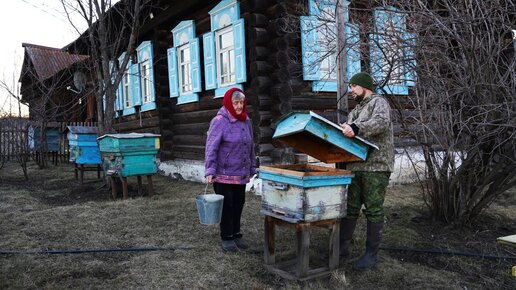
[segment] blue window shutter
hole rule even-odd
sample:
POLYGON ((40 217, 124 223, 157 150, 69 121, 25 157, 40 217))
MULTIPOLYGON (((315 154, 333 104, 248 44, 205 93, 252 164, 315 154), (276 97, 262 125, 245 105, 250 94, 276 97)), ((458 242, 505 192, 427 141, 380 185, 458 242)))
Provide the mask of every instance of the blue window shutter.
POLYGON ((417 78, 416 67, 417 64, 415 52, 414 52, 416 41, 415 34, 404 31, 403 35, 404 39, 404 57, 405 77, 407 86, 415 86, 417 78))
POLYGON ((169 79, 169 85, 170 97, 178 97, 179 95, 178 75, 177 60, 177 56, 176 49, 177 48, 173 47, 167 50, 168 67, 169 79))
POLYGON ((302 53, 303 75, 303 80, 321 80, 320 73, 319 55, 318 38, 318 33, 316 30, 319 22, 316 17, 308 16, 300 16, 301 26, 301 39, 302 53))
POLYGON ((202 91, 201 82, 200 56, 199 42, 199 38, 192 38, 189 43, 190 47, 190 58, 191 56, 190 62, 191 60, 190 67, 191 71, 192 89, 193 92, 198 92, 202 91))
POLYGON ((346 66, 347 64, 346 70, 347 82, 355 74, 361 71, 361 63, 360 44, 359 27, 350 23, 346 23, 346 43, 347 47, 346 52, 346 66))
POLYGON ((234 46, 235 65, 235 69, 236 83, 241 83, 246 82, 246 67, 245 44, 245 30, 244 19, 239 19, 233 24, 234 46))
POLYGON ((137 63, 135 64, 131 64, 129 69, 130 73, 131 81, 131 90, 133 101, 133 106, 137 106, 141 105, 141 91, 140 86, 141 88, 140 81, 140 77, 139 64, 137 63))
POLYGON ((217 88, 216 66, 215 53, 215 45, 214 32, 209 32, 203 35, 204 62, 205 78, 205 90, 213 89, 217 88))
MULTIPOLYGON (((383 26, 387 18, 387 14, 385 11, 377 10, 373 10, 373 15, 375 23, 373 32, 371 33, 369 38, 370 44, 370 64, 371 74, 373 78, 380 84, 384 82, 385 77, 383 74, 384 61, 385 63, 382 47, 385 42, 382 35, 384 30, 383 26)), ((378 88, 378 92, 382 92, 380 88, 378 88)))

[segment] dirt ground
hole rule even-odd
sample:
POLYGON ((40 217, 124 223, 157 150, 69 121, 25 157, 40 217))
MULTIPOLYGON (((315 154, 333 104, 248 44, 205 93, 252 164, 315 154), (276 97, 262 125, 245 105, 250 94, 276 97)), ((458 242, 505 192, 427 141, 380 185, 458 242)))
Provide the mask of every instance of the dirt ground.
MULTIPOLYGON (((21 169, 14 164, 6 164, 0 171, 0 289, 82 289, 86 288, 107 289, 149 288, 154 289, 442 289, 516 289, 516 277, 511 276, 511 267, 516 265, 516 248, 495 243, 497 237, 516 234, 516 191, 509 191, 487 209, 477 221, 467 227, 458 228, 434 222, 426 218, 426 210, 419 189, 415 184, 389 187, 386 202, 386 223, 380 261, 374 269, 365 271, 352 270, 352 262, 361 255, 365 242, 365 220, 361 218, 353 242, 351 260, 340 260, 340 267, 328 277, 302 282, 285 280, 267 271, 263 265, 263 217, 260 213, 260 197, 248 192, 243 217, 243 232, 251 247, 247 250, 234 253, 223 253, 220 247, 218 227, 200 225, 194 197, 204 191, 205 185, 157 175, 153 177, 155 196, 137 195, 136 178, 129 178, 131 199, 112 200, 110 193, 96 177, 96 173, 88 172, 83 186, 74 180, 73 166, 65 164, 41 170, 34 164, 29 165, 29 181, 24 181, 21 169)), ((295 257, 294 233, 280 226, 276 241, 278 260, 295 257)), ((310 253, 314 264, 323 260, 327 247, 328 230, 313 229, 310 253)))

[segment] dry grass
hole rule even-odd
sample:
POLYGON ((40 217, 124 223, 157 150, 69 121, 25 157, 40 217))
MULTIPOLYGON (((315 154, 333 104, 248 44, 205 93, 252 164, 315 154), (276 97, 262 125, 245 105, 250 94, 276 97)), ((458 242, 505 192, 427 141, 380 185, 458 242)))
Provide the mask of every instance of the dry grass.
MULTIPOLYGON (((31 164, 29 182, 23 181, 21 172, 11 163, 0 172, 0 251, 12 250, 29 251, 39 250, 136 248, 158 247, 170 249, 161 251, 66 254, 0 254, 0 289, 36 288, 40 289, 89 288, 121 289, 134 288, 174 289, 178 288, 197 289, 394 289, 402 288, 427 289, 509 289, 516 284, 516 278, 510 277, 510 268, 515 261, 487 260, 477 258, 381 251, 382 258, 375 270, 362 272, 353 271, 350 262, 341 261, 341 267, 327 278, 301 283, 284 280, 266 271, 262 265, 263 218, 259 212, 260 197, 248 193, 243 218, 243 228, 251 250, 228 254, 221 252, 217 227, 199 225, 194 197, 204 190, 205 185, 158 176, 153 177, 156 195, 152 198, 139 196, 133 191, 133 199, 111 201, 109 192, 100 188, 103 183, 91 181, 95 173, 88 173, 88 183, 82 186, 75 182, 71 165, 63 165, 42 170, 31 164)), ((455 250, 514 256, 514 251, 496 245, 494 241, 499 235, 515 233, 514 192, 506 196, 503 204, 493 205, 480 224, 464 229, 447 228, 422 218, 423 206, 416 186, 397 186, 389 189, 387 200, 387 225, 384 245, 455 250)), ((277 243, 279 253, 284 256, 294 256, 293 233, 280 228, 277 243)), ((326 248, 326 230, 314 230, 312 252, 316 256, 326 248)), ((365 224, 361 218, 353 248, 353 259, 359 256, 363 248, 365 224)), ((137 182, 130 178, 129 183, 133 185, 137 182)))

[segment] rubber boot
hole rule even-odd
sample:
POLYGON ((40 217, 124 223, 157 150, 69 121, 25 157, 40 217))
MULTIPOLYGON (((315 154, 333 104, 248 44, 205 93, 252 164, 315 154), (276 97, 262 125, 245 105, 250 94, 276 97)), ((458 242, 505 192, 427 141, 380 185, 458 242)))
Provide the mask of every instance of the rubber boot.
POLYGON ((367 223, 367 231, 366 250, 364 255, 360 259, 355 262, 354 267, 356 269, 368 269, 372 267, 377 264, 378 258, 378 252, 381 240, 383 226, 383 222, 374 223, 369 221, 367 223))
POLYGON ((340 257, 345 258, 349 257, 350 253, 349 251, 349 247, 351 242, 353 233, 356 227, 357 221, 357 219, 352 219, 342 218, 340 221, 339 254, 340 257))

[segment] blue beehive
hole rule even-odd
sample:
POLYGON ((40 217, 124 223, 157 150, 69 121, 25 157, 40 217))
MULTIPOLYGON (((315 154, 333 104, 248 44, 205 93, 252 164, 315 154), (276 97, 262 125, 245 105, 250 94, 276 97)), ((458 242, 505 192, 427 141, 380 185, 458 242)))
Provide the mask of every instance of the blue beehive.
POLYGON ((67 135, 68 140, 70 149, 70 161, 79 164, 101 164, 101 161, 99 147, 97 143, 98 131, 98 127, 71 126, 67 126, 69 131, 67 135))
MULTIPOLYGON (((346 215, 347 188, 352 181, 353 175, 351 171, 329 167, 305 164, 295 164, 291 165, 260 166, 259 176, 262 180, 262 213, 291 222, 310 222, 314 221, 341 218, 346 215)), ((370 147, 377 148, 374 144, 360 138, 349 138, 344 136, 339 126, 312 112, 293 112, 279 120, 273 138, 327 163, 362 161, 366 159, 370 147)))
MULTIPOLYGON (((57 128, 53 128, 49 127, 47 128, 46 129, 46 140, 47 152, 55 152, 59 151, 59 129, 57 128)), ((34 130, 34 134, 33 138, 34 142, 34 149, 39 149, 41 145, 40 143, 41 135, 41 131, 40 127, 35 127, 34 130)))
POLYGON ((157 173, 157 163, 156 156, 160 147, 159 139, 160 135, 156 134, 142 133, 130 133, 128 134, 110 134, 104 135, 98 138, 102 160, 105 172, 109 175, 115 175, 123 177, 142 175, 149 175, 157 173))

